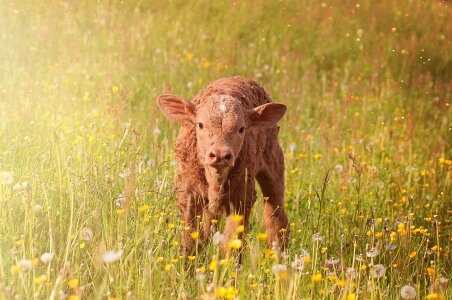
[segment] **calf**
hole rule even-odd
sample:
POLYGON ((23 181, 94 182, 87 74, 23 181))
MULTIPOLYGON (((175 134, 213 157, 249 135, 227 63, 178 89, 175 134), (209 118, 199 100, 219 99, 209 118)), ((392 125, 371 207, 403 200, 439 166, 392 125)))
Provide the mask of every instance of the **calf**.
POLYGON ((177 203, 185 226, 189 226, 189 230, 182 230, 181 245, 184 250, 189 253, 193 250, 195 241, 190 234, 198 229, 198 220, 203 216, 201 239, 205 239, 210 235, 212 221, 224 213, 227 217, 223 240, 226 244, 235 236, 238 223, 234 215, 243 215, 243 224, 246 232, 252 207, 256 200, 255 179, 259 182, 264 198, 264 220, 269 245, 275 242, 283 249, 286 244, 288 229, 288 220, 284 207, 284 157, 278 141, 279 128, 276 124, 286 112, 286 105, 273 102, 266 92, 254 80, 236 77, 218 79, 199 92, 192 102, 188 102, 181 97, 169 94, 160 95, 157 99, 159 106, 166 116, 181 123, 181 128, 175 146, 177 165, 175 178, 177 203))

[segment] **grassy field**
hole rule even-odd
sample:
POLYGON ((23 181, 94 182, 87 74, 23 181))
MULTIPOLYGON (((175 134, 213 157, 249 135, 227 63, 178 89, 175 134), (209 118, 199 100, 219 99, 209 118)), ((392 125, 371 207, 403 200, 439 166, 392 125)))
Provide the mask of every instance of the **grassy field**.
POLYGON ((452 270, 451 199, 452 153, 451 86, 452 64, 450 3, 438 1, 309 1, 174 1, 0 1, 0 299, 285 299, 450 299, 452 270), (262 219, 262 194, 254 210, 244 245, 223 258, 217 246, 210 242, 205 251, 185 258, 180 252, 179 235, 184 228, 179 218, 172 186, 175 166, 173 145, 179 125, 166 121, 154 102, 157 94, 167 91, 190 98, 209 82, 232 74, 255 78, 275 100, 290 107, 281 124, 280 141, 286 157, 286 203, 291 225, 290 245, 284 253, 267 248, 262 219), (242 267, 235 265, 238 251, 243 253, 242 267))

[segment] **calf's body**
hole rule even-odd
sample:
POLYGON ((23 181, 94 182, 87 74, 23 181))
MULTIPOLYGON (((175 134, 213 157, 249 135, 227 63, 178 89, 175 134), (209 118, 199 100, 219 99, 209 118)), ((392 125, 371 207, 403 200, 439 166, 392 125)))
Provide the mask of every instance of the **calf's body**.
POLYGON ((177 203, 180 210, 181 217, 189 230, 182 230, 181 245, 188 252, 193 251, 194 241, 190 234, 198 229, 199 220, 203 221, 201 239, 205 239, 210 235, 213 218, 218 220, 224 214, 227 218, 224 234, 225 245, 237 234, 236 229, 240 224, 234 216, 242 214, 245 231, 248 225, 251 210, 256 200, 255 179, 259 183, 264 197, 264 220, 269 246, 276 242, 281 247, 285 246, 288 233, 288 221, 284 208, 284 156, 278 142, 278 134, 279 128, 276 124, 286 111, 286 106, 274 103, 263 89, 254 80, 237 77, 218 79, 197 94, 191 103, 173 95, 159 95, 158 101, 161 108, 169 118, 179 120, 182 125, 175 146, 177 165, 175 178, 177 203))

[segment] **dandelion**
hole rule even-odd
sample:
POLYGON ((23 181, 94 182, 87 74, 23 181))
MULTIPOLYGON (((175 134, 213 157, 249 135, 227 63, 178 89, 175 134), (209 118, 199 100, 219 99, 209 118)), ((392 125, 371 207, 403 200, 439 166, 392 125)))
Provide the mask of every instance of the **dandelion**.
POLYGON ((323 236, 318 233, 314 233, 312 236, 312 240, 315 241, 321 241, 325 238, 323 236))
POLYGON ((356 269, 355 269, 351 267, 350 267, 346 269, 346 277, 352 280, 353 280, 356 275, 356 269))
POLYGON ((91 229, 87 227, 85 227, 81 229, 80 234, 80 239, 84 241, 88 241, 92 240, 93 236, 93 233, 91 229))
POLYGON ((366 252, 366 256, 370 258, 373 258, 379 255, 380 252, 379 251, 377 248, 374 247, 372 248, 368 251, 366 252))
POLYGON ((347 295, 346 299, 349 300, 355 300, 356 299, 356 295, 353 293, 351 293, 347 295))
POLYGON ((18 267, 19 265, 23 271, 28 271, 32 269, 33 265, 31 260, 23 259, 22 259, 17 262, 18 267))
POLYGON ((386 271, 386 268, 381 264, 376 264, 378 265, 374 265, 371 271, 371 275, 375 278, 380 278, 384 276, 386 271))
POLYGON ((103 263, 104 262, 108 264, 108 263, 112 263, 117 261, 120 260, 120 259, 124 252, 122 249, 117 251, 113 250, 109 250, 105 252, 102 256, 103 263))
POLYGON ((299 258, 295 257, 295 259, 291 264, 291 268, 294 270, 303 271, 304 269, 304 263, 305 265, 304 257, 300 255, 300 257, 299 258))
POLYGON ((287 268, 285 265, 281 264, 274 264, 271 269, 272 273, 277 277, 275 278, 283 279, 287 278, 287 268))
POLYGON ((412 252, 408 255, 410 257, 408 258, 413 258, 417 256, 417 253, 414 251, 412 252))
POLYGON ((159 128, 157 126, 155 129, 154 127, 153 134, 156 138, 157 137, 161 134, 161 132, 159 128))
POLYGON ((224 239, 224 235, 218 231, 213 235, 212 240, 214 244, 214 245, 218 245, 222 244, 224 239))
POLYGON ((266 233, 258 233, 257 236, 258 239, 261 240, 266 240, 268 237, 266 233))
POLYGON ((172 267, 172 265, 170 264, 166 264, 164 267, 165 270, 167 271, 171 269, 172 267))
POLYGON ((216 269, 218 262, 217 264, 217 259, 213 258, 209 265, 209 269, 210 271, 214 271, 216 269))
POLYGON ((426 297, 426 299, 433 300, 437 300, 441 299, 440 295, 436 293, 430 293, 432 294, 428 294, 426 297))
POLYGON ((29 189, 29 186, 28 181, 23 181, 25 182, 21 182, 14 185, 13 190, 17 192, 20 192, 25 191, 29 189))
POLYGON ((242 215, 233 215, 232 218, 233 221, 237 223, 241 222, 243 220, 244 216, 242 215))
POLYGON ((416 292, 415 288, 409 285, 404 285, 406 286, 403 286, 400 292, 400 295, 402 299, 415 299, 416 297, 416 292))
POLYGON ((0 184, 5 185, 12 185, 14 179, 11 173, 6 171, 2 171, 1 173, 0 171, 0 184))
POLYGON ((338 173, 342 173, 344 168, 343 169, 343 165, 339 164, 338 163, 335 167, 335 171, 338 173))
POLYGON ((236 228, 236 232, 239 233, 243 233, 244 231, 244 225, 240 225, 236 228))
POLYGON ((229 247, 233 249, 237 249, 241 248, 243 243, 242 240, 238 239, 234 239, 230 241, 229 246, 229 247))
POLYGON ((68 281, 68 286, 72 289, 76 289, 79 285, 79 279, 75 278, 68 281))
POLYGON ((33 281, 36 284, 40 284, 46 281, 47 278, 46 275, 40 275, 42 276, 35 277, 33 281))
POLYGON ((46 264, 50 262, 53 258, 53 254, 51 253, 46 253, 48 252, 44 253, 43 253, 40 258, 43 263, 46 264))
POLYGON ((193 240, 197 240, 199 237, 199 232, 197 231, 194 232, 193 231, 190 235, 193 240))
POLYGON ((321 281, 322 277, 322 274, 320 273, 315 273, 317 274, 313 274, 311 277, 311 281, 314 283, 317 283, 321 281))

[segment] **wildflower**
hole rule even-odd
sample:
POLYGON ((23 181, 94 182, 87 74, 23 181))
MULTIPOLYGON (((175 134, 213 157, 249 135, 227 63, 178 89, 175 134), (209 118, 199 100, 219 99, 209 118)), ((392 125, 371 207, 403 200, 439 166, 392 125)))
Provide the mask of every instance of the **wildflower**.
POLYGON ((338 286, 342 288, 343 287, 345 287, 346 283, 346 281, 344 280, 340 280, 337 282, 338 286))
POLYGON ((218 231, 213 235, 212 240, 214 244, 214 245, 218 245, 223 243, 224 237, 224 235, 218 231))
POLYGON ((258 233, 257 236, 258 239, 261 240, 266 240, 268 237, 266 233, 258 233))
POLYGON ((275 278, 282 279, 286 279, 287 277, 287 268, 285 265, 281 264, 274 264, 271 269, 272 273, 277 277, 275 278))
POLYGON ((217 265, 217 260, 214 258, 213 258, 209 265, 209 269, 210 271, 214 271, 216 269, 217 265))
POLYGON ((295 259, 291 264, 291 268, 294 270, 303 271, 305 262, 304 259, 304 257, 300 255, 300 258, 295 257, 295 259))
POLYGON ((172 265, 170 264, 166 264, 164 267, 165 270, 167 271, 171 269, 172 267, 172 265))
POLYGON ((46 253, 48 252, 44 253, 43 253, 40 258, 43 263, 46 264, 50 262, 53 258, 53 254, 51 253, 46 253))
POLYGON ((23 259, 22 259, 17 262, 17 265, 21 267, 21 270, 26 271, 28 271, 32 269, 33 265, 31 260, 23 259))
POLYGON ((438 300, 442 298, 438 295, 440 294, 434 293, 430 293, 432 294, 428 294, 426 297, 426 299, 433 300, 438 300))
POLYGON ((11 270, 12 275, 15 275, 22 271, 22 267, 20 265, 16 264, 17 265, 13 265, 10 270, 11 270))
POLYGON ((243 233, 244 231, 244 225, 240 225, 236 228, 236 232, 239 233, 243 233))
POLYGON ((188 258, 190 261, 194 261, 196 258, 196 256, 188 256, 188 258))
POLYGON ((68 286, 72 289, 76 289, 79 285, 79 279, 75 278, 68 281, 68 286))
POLYGON ((406 286, 403 286, 400 292, 400 295, 402 299, 415 299, 416 295, 416 291, 414 287, 408 285, 404 285, 406 286))
POLYGON ((11 185, 13 183, 14 179, 11 173, 6 171, 2 171, 1 173, 0 171, 0 184, 5 185, 11 185))
POLYGON ((87 227, 85 227, 81 229, 80 234, 80 239, 84 241, 90 241, 93 237, 93 233, 91 229, 87 227))
POLYGON ((386 268, 381 264, 376 264, 378 265, 374 265, 371 271, 372 276, 375 278, 380 278, 384 276, 386 271, 386 268))
POLYGON ((356 274, 356 269, 355 269, 351 267, 350 267, 346 269, 346 277, 352 280, 353 280, 356 274))
POLYGON ((322 277, 322 274, 320 273, 315 273, 317 274, 313 274, 311 277, 311 281, 314 283, 317 283, 321 281, 322 277))
POLYGON ((157 137, 161 134, 161 132, 159 128, 157 126, 155 129, 154 127, 153 134, 156 138, 157 137))
POLYGON ((430 276, 434 276, 435 275, 435 271, 433 267, 429 267, 428 266, 427 271, 430 276))
POLYGON ((356 298, 355 294, 353 293, 351 293, 347 295, 346 299, 349 300, 355 300, 356 298))
POLYGON ((323 236, 318 233, 314 233, 312 236, 313 241, 321 241, 325 238, 323 236))
POLYGON ((168 224, 168 229, 173 229, 175 226, 175 224, 171 223, 168 224))
POLYGON ((341 164, 337 164, 335 167, 335 171, 338 173, 342 173, 343 171, 343 166, 341 164))
POLYGON ((412 252, 408 255, 410 257, 408 258, 413 258, 417 256, 417 253, 414 251, 412 252))
POLYGON ((119 89, 117 86, 113 86, 112 88, 112 92, 115 94, 118 93, 119 89))
POLYGON ((244 216, 242 215, 233 215, 232 218, 233 221, 237 223, 241 222, 243 220, 244 216))
POLYGON ((149 205, 143 205, 139 208, 140 212, 147 212, 149 209, 149 205))
POLYGON ((199 237, 199 232, 197 231, 194 232, 193 231, 190 235, 193 240, 197 240, 199 237))
POLYGON ((117 261, 120 260, 120 259, 123 254, 124 250, 123 251, 122 249, 117 251, 113 250, 109 250, 105 252, 102 256, 102 258, 103 262, 108 263, 112 263, 117 261))
POLYGON ((370 258, 374 258, 374 257, 378 256, 379 252, 380 251, 376 248, 374 247, 372 248, 368 251, 366 252, 366 256, 370 258))
POLYGON ((69 300, 79 300, 79 297, 76 295, 70 295, 68 299, 69 300))
POLYGON ((33 283, 40 284, 46 281, 47 278, 46 275, 40 275, 42 276, 35 277, 33 281, 35 282, 33 283))
POLYGON ((229 247, 234 249, 238 249, 242 247, 242 240, 238 239, 234 239, 230 241, 229 246, 229 247))
POLYGON ((25 182, 21 182, 14 185, 13 190, 17 192, 20 192, 25 191, 29 189, 29 185, 27 181, 23 181, 25 182))

